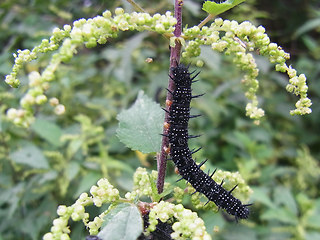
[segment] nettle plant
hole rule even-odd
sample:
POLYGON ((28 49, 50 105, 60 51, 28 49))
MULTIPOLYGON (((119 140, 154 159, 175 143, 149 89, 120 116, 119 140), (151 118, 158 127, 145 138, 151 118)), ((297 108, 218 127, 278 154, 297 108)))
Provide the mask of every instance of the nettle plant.
MULTIPOLYGON (((205 64, 197 58, 201 52, 201 46, 208 45, 213 50, 231 57, 235 66, 245 73, 242 81, 247 99, 246 113, 257 125, 265 112, 260 108, 256 94, 259 87, 257 77, 259 72, 253 53, 266 57, 274 65, 276 71, 286 73, 289 77, 289 82, 285 90, 299 97, 295 109, 289 112, 293 115, 311 114, 311 102, 307 95, 306 78, 304 74, 297 75, 296 70, 286 64, 290 56, 275 43, 271 43, 269 38, 262 26, 257 27, 246 21, 241 23, 216 18, 217 15, 239 4, 245 0, 230 0, 220 3, 205 1, 202 9, 208 13, 208 17, 197 26, 190 27, 182 25, 182 16, 183 0, 176 0, 174 14, 168 12, 151 16, 135 3, 130 1, 139 12, 125 13, 122 8, 117 8, 114 14, 107 10, 102 15, 89 19, 81 19, 74 22, 72 26, 66 25, 61 29, 54 29, 51 38, 42 40, 41 44, 31 50, 19 50, 15 55, 15 63, 11 74, 7 75, 5 80, 11 87, 19 87, 18 73, 25 63, 37 59, 40 54, 55 51, 50 62, 42 72, 33 72, 29 74, 28 90, 20 101, 20 109, 8 109, 7 118, 19 126, 28 127, 35 121, 35 107, 49 102, 57 115, 69 110, 54 96, 48 97, 46 93, 55 77, 55 72, 60 64, 68 62, 77 52, 77 48, 83 45, 91 49, 99 44, 106 44, 110 38, 117 38, 121 31, 152 31, 167 38, 170 46, 170 73, 165 111, 141 92, 132 107, 118 115, 119 125, 117 133, 120 140, 130 148, 145 153, 157 152, 157 161, 158 171, 149 172, 143 168, 138 168, 133 177, 134 186, 132 191, 121 197, 119 191, 106 179, 100 179, 96 185, 91 187, 90 194, 82 193, 72 206, 59 206, 57 212, 59 217, 54 220, 50 232, 45 234, 43 239, 70 239, 69 220, 82 221, 89 232, 87 239, 151 239, 159 237, 163 239, 211 239, 205 228, 204 221, 198 217, 197 213, 185 208, 181 203, 184 195, 198 190, 196 194, 192 194, 191 201, 195 208, 215 211, 222 207, 237 218, 244 218, 231 205, 237 206, 242 204, 229 199, 231 192, 247 203, 252 191, 246 184, 240 174, 217 170, 213 176, 214 182, 221 182, 218 193, 213 194, 211 201, 206 205, 198 189, 205 188, 208 174, 198 179, 202 181, 200 188, 191 178, 197 178, 187 166, 177 166, 180 174, 189 182, 185 189, 164 182, 166 163, 169 153, 176 164, 182 163, 174 158, 175 154, 169 149, 179 150, 180 140, 175 141, 170 124, 181 124, 178 116, 173 120, 172 106, 181 114, 188 113, 186 122, 190 119, 189 108, 191 89, 177 82, 186 78, 191 81, 190 72, 179 74, 171 73, 179 67, 180 60, 186 64, 197 62, 198 68, 205 64), (109 207, 98 216, 89 216, 86 206, 109 207), (188 109, 180 112, 179 106, 174 97, 183 102, 188 109), (227 180, 224 187, 232 191, 222 193, 223 179, 227 180), (188 92, 177 96, 176 87, 188 92), (190 98, 186 104, 184 97, 190 98), (189 172, 187 177, 183 171, 189 172), (163 133, 160 137, 161 128, 163 133)), ((211 189, 201 191, 207 196, 211 189)), ((175 155, 184 157, 183 152, 175 155)), ((185 163, 191 163, 190 157, 185 163)), ((188 149, 190 154, 196 152, 188 149)), ((147 64, 153 60, 148 58, 147 64)))

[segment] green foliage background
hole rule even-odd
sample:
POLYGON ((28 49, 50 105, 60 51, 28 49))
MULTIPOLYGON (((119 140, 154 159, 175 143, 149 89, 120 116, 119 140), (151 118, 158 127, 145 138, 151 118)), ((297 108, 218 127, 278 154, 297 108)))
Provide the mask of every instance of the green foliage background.
MULTIPOLYGON (((240 172, 254 190, 252 214, 250 219, 239 224, 229 223, 227 218, 220 213, 200 212, 206 223, 208 232, 213 234, 215 239, 320 239, 320 195, 319 191, 320 177, 319 99, 320 93, 320 9, 318 1, 287 0, 283 1, 249 0, 220 17, 241 21, 247 20, 264 25, 272 41, 280 44, 292 57, 291 63, 298 71, 307 74, 310 98, 313 102, 313 112, 310 116, 292 117, 289 112, 296 99, 285 91, 287 79, 283 74, 274 72, 267 60, 257 56, 260 72, 260 96, 266 115, 259 126, 253 125, 251 120, 244 116, 245 99, 240 85, 241 75, 227 58, 204 50, 201 56, 206 65, 201 69, 200 80, 193 88, 196 94, 207 92, 204 96, 192 102, 194 114, 202 113, 203 117, 190 122, 191 133, 203 135, 190 143, 195 147, 202 146, 203 150, 197 154, 197 159, 209 158, 211 167, 240 172), (219 226, 219 233, 213 233, 213 226, 219 226)), ((141 165, 156 169, 154 156, 145 156, 127 149, 116 137, 118 122, 116 117, 121 111, 130 107, 141 89, 151 98, 163 105, 165 99, 169 61, 168 41, 155 34, 126 32, 117 39, 112 39, 108 44, 91 49, 82 48, 69 64, 62 64, 49 91, 51 96, 57 96, 66 107, 66 115, 53 116, 51 106, 45 105, 37 109, 37 122, 29 129, 21 129, 6 121, 4 114, 9 107, 16 107, 21 96, 26 87, 27 73, 45 68, 50 56, 44 55, 38 60, 27 64, 21 76, 22 84, 19 89, 12 89, 2 81, 0 89, 0 239, 40 239, 43 233, 48 231, 59 204, 71 205, 81 192, 86 191, 102 177, 107 177, 113 185, 125 192, 131 189, 133 171, 141 165), (144 60, 150 56, 154 61, 148 64, 144 60)), ((0 78, 10 73, 13 62, 12 53, 19 49, 31 48, 40 43, 41 39, 49 37, 53 28, 72 23, 75 19, 94 17, 106 9, 112 10, 121 5, 127 11, 132 11, 131 6, 124 1, 82 1, 50 0, 46 1, 7 0, 0 2, 0 78)), ((200 1, 186 1, 184 11, 184 24, 191 26, 198 24, 206 15, 201 9, 200 1)), ((172 1, 139 1, 148 13, 163 12, 173 9, 172 1)), ((85 235, 81 224, 73 226, 72 239, 83 239, 85 235)), ((174 182, 177 178, 170 163, 167 172, 167 181, 174 182)), ((98 209, 92 208, 92 214, 98 213, 98 209)))

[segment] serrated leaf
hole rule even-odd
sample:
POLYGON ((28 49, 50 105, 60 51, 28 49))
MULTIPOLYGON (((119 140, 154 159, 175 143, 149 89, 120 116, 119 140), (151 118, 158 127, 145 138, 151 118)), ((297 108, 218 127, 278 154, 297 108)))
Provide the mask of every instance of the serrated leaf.
POLYGON ((203 8, 202 9, 210 14, 215 16, 220 14, 228 10, 241 3, 245 1, 246 0, 227 0, 224 2, 220 3, 216 3, 212 1, 207 1, 203 4, 203 8))
POLYGON ((61 143, 60 138, 62 134, 62 130, 55 124, 47 120, 38 118, 32 125, 31 127, 37 134, 38 135, 53 145, 54 145, 57 147, 61 146, 62 142, 61 143))
POLYGON ((44 169, 48 169, 49 165, 47 160, 41 151, 35 146, 30 144, 10 154, 10 158, 15 162, 21 164, 27 165, 33 168, 44 169))
POLYGON ((161 136, 162 126, 164 118, 164 113, 159 104, 156 103, 149 98, 141 91, 140 91, 138 95, 137 100, 131 108, 120 113, 117 117, 119 121, 119 126, 117 130, 117 135, 121 142, 123 142, 125 145, 133 150, 137 150, 143 152, 143 153, 158 152, 160 147, 161 141, 161 136))
POLYGON ((120 204, 107 215, 106 224, 97 236, 103 240, 136 240, 143 231, 143 226, 142 219, 140 213, 138 209, 135 205, 131 204, 120 204))

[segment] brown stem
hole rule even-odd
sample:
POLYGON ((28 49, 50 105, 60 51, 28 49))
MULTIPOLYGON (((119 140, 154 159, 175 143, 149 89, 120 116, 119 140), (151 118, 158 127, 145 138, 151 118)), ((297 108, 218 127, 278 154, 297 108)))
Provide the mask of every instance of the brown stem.
MULTIPOLYGON (((159 194, 163 192, 164 180, 165 179, 167 155, 166 149, 168 149, 169 145, 169 141, 167 137, 163 136, 162 140, 161 151, 159 156, 157 160, 158 170, 157 188, 159 194)), ((177 20, 177 23, 175 27, 174 34, 175 37, 180 37, 182 30, 182 12, 183 0, 175 0, 175 11, 174 15, 177 20)), ((180 60, 181 45, 180 41, 176 41, 175 47, 171 47, 170 56, 170 69, 178 64, 180 60)), ((169 90, 167 94, 166 103, 172 101, 172 97, 169 91, 174 91, 175 85, 171 78, 169 78, 168 89, 169 90)), ((165 122, 169 122, 169 114, 165 111, 165 122)), ((168 129, 164 127, 163 132, 164 135, 168 134, 168 129)), ((169 105, 166 105, 166 110, 169 111, 169 105)))

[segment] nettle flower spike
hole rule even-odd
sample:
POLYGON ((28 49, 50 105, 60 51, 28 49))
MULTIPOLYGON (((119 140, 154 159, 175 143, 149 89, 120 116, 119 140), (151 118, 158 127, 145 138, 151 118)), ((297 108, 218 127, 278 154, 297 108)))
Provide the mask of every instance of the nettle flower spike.
MULTIPOLYGON (((171 34, 174 30, 176 20, 169 11, 162 15, 160 14, 151 15, 147 13, 125 13, 122 8, 116 8, 114 17, 110 11, 106 11, 100 16, 88 19, 80 19, 74 22, 72 27, 66 24, 63 29, 55 28, 50 39, 44 39, 39 46, 37 46, 31 50, 19 50, 14 54, 15 62, 11 74, 7 75, 5 81, 12 87, 16 88, 21 84, 17 77, 19 71, 23 68, 24 64, 36 59, 39 54, 57 50, 58 52, 53 55, 51 61, 42 73, 36 72, 29 73, 29 89, 20 102, 21 110, 11 109, 7 113, 8 118, 18 125, 28 127, 34 120, 34 116, 33 107, 47 102, 46 90, 50 89, 50 82, 56 79, 54 75, 56 70, 62 62, 68 62, 77 53, 76 49, 83 45, 89 48, 94 47, 98 44, 105 44, 109 38, 116 38, 121 31, 149 31, 156 32, 160 34, 171 34)), ((60 104, 53 111, 58 114, 63 114, 65 110, 64 106, 60 104)))
POLYGON ((285 62, 290 59, 290 55, 284 51, 275 43, 271 43, 269 38, 262 26, 256 27, 247 21, 240 24, 236 21, 223 20, 217 17, 210 27, 203 26, 201 30, 197 27, 187 28, 183 31, 186 41, 185 46, 185 50, 182 54, 183 57, 189 59, 199 56, 201 52, 200 45, 210 45, 213 50, 229 55, 233 57, 233 61, 238 68, 245 72, 242 82, 245 89, 245 95, 250 102, 246 105, 246 114, 251 118, 256 120, 255 123, 259 124, 259 119, 264 116, 264 110, 258 107, 259 102, 256 93, 259 87, 259 83, 257 77, 259 72, 253 56, 250 52, 258 51, 260 55, 268 57, 269 61, 274 64, 276 71, 286 72, 290 78, 286 90, 300 97, 296 105, 296 109, 289 112, 293 115, 301 115, 311 113, 310 105, 312 105, 311 101, 307 96, 308 87, 306 83, 306 78, 303 74, 296 76, 296 70, 291 67, 286 65, 285 62))
POLYGON ((211 240, 211 236, 207 232, 204 223, 202 219, 198 217, 197 213, 193 212, 189 209, 185 209, 182 204, 175 205, 171 203, 162 201, 158 203, 155 203, 149 214, 149 225, 147 229, 148 232, 151 232, 155 230, 159 220, 163 222, 166 222, 171 219, 176 219, 177 221, 173 223, 172 228, 174 231, 171 235, 172 238, 177 240, 182 239, 207 240, 211 240))
POLYGON ((85 210, 86 206, 94 205, 100 207, 106 203, 111 203, 111 208, 113 203, 117 202, 120 198, 119 191, 111 185, 107 179, 101 179, 97 182, 97 186, 92 186, 90 191, 91 195, 90 197, 87 193, 82 193, 79 197, 74 204, 68 207, 64 205, 59 206, 57 210, 58 218, 54 220, 50 232, 45 234, 43 238, 44 240, 63 239, 70 239, 70 230, 68 224, 69 219, 72 219, 74 221, 81 221, 90 229, 90 233, 95 234, 97 233, 103 222, 103 218, 107 213, 103 213, 97 217, 95 217, 93 221, 89 223, 89 214, 85 210))

